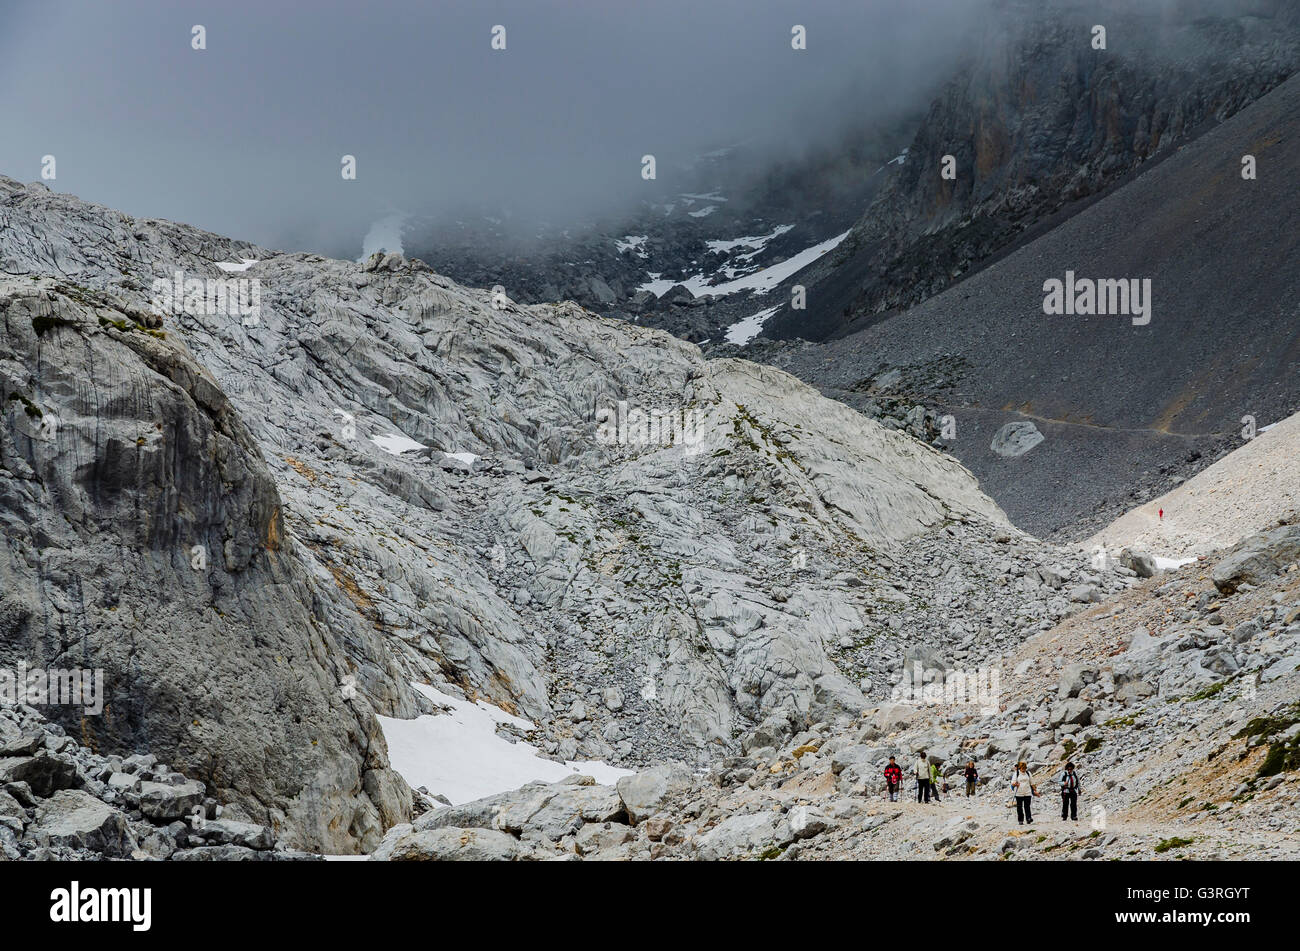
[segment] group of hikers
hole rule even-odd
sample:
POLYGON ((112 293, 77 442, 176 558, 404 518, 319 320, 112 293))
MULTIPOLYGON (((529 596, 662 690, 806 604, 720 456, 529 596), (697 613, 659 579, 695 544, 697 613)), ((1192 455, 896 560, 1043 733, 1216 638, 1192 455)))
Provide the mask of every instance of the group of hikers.
MULTIPOLYGON (((1034 797, 1039 795, 1037 783, 1026 762, 1020 761, 1015 766, 1009 784, 1014 797, 1018 824, 1033 824, 1032 804, 1034 797)), ((913 771, 917 784, 917 802, 941 801, 940 792, 948 793, 948 785, 943 781, 936 763, 932 763, 923 749, 917 755, 913 771)), ((1078 821, 1077 805, 1081 787, 1073 762, 1067 762, 1058 782, 1059 789, 1062 799, 1062 820, 1078 821)), ((884 770, 890 802, 897 802, 903 776, 902 767, 897 764, 893 755, 884 770)), ((979 774, 974 761, 968 761, 964 769, 965 793, 966 797, 975 796, 979 783, 979 774)))

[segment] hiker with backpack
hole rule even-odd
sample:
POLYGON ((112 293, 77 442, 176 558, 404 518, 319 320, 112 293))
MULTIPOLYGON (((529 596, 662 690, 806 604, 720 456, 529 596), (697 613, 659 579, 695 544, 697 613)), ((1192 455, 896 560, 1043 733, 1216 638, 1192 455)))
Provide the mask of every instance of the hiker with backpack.
POLYGON ((929 803, 930 799, 930 770, 926 753, 923 749, 917 755, 914 771, 917 782, 917 799, 918 803, 922 802, 929 803))
POLYGON ((942 784, 939 768, 935 763, 931 762, 929 768, 929 777, 933 796, 936 803, 941 801, 939 794, 942 784))
POLYGON ((966 797, 974 796, 978 782, 978 772, 973 761, 968 761, 964 770, 964 774, 966 785, 966 797))
POLYGON ((1018 824, 1024 824, 1033 825, 1032 808, 1032 798, 1037 795, 1037 791, 1033 776, 1025 761, 1019 761, 1016 766, 1011 779, 1011 785, 1015 798, 1018 824))
POLYGON ((901 767, 897 765, 894 756, 890 756, 888 764, 884 770, 884 775, 887 785, 890 802, 898 802, 898 791, 901 784, 902 774, 901 767))
POLYGON ((1060 779, 1060 785, 1062 797, 1062 820, 1078 821, 1077 806, 1078 798, 1081 788, 1073 762, 1067 762, 1063 773, 1060 779))

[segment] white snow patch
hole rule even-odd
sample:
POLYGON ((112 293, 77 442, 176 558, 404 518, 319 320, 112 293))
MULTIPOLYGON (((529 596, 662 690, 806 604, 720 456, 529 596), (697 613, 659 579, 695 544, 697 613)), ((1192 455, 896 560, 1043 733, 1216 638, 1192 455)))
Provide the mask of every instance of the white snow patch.
POLYGON ((480 457, 475 454, 467 452, 457 452, 459 453, 444 452, 444 457, 464 463, 467 466, 471 466, 480 457))
POLYGON ((833 249, 847 237, 850 232, 846 230, 842 233, 790 257, 782 262, 715 288, 711 292, 717 294, 727 294, 746 289, 753 290, 757 293, 765 293, 833 249))
POLYGON ((612 785, 631 772, 597 761, 577 761, 563 764, 539 757, 537 749, 524 741, 513 743, 495 733, 496 724, 509 723, 525 731, 535 728, 531 722, 511 715, 483 701, 474 703, 446 695, 426 685, 413 683, 413 687, 451 712, 405 720, 378 716, 388 747, 391 766, 413 787, 425 786, 432 794, 441 794, 456 805, 519 788, 534 779, 553 783, 573 774, 592 775, 598 783, 612 785))
POLYGON ((383 450, 394 455, 399 455, 405 452, 426 448, 425 446, 399 433, 384 435, 372 436, 371 440, 383 450))
POLYGON ((741 345, 746 344, 757 336, 761 330, 764 323, 778 310, 780 305, 777 305, 759 312, 731 325, 726 331, 725 338, 728 342, 741 345))
POLYGON ((646 235, 628 235, 621 239, 616 239, 615 243, 617 251, 621 253, 628 250, 634 251, 641 257, 645 257, 648 255, 644 249, 644 244, 649 236, 646 235))
POLYGON ((873 173, 873 177, 879 174, 887 169, 889 165, 901 165, 905 164, 906 158, 910 150, 909 148, 904 148, 902 153, 882 166, 873 173))
POLYGON ((741 255, 737 257, 751 258, 761 251, 770 241, 793 229, 794 225, 779 225, 770 234, 758 236, 746 236, 729 240, 712 240, 705 242, 710 251, 727 252, 743 247, 753 249, 745 255, 741 255))
POLYGON ((639 285, 638 290, 649 290, 659 297, 676 284, 681 283, 697 296, 704 294, 725 295, 749 289, 757 294, 764 294, 838 245, 849 235, 847 231, 801 252, 780 263, 739 278, 716 285, 709 285, 704 275, 695 275, 680 281, 662 278, 658 273, 651 273, 652 280, 639 285))
POLYGON ((729 199, 727 199, 715 191, 707 194, 696 194, 682 193, 679 197, 694 200, 717 202, 725 202, 729 199))
POLYGON ((259 263, 257 259, 253 259, 241 258, 241 263, 221 262, 216 263, 217 267, 226 272, 243 272, 247 270, 254 264, 259 263))
POLYGON ((1175 570, 1185 565, 1197 561, 1196 557, 1173 558, 1158 556, 1152 556, 1158 570, 1167 571, 1175 570))
POLYGON ((694 275, 681 281, 670 279, 662 278, 659 272, 650 272, 651 280, 639 285, 637 290, 649 290, 659 297, 676 285, 681 284, 689 289, 696 296, 707 293, 715 293, 714 289, 709 286, 703 275, 694 275))
POLYGON ((709 205, 696 211, 689 212, 689 216, 698 218, 705 217, 713 213, 716 209, 716 205, 709 205))

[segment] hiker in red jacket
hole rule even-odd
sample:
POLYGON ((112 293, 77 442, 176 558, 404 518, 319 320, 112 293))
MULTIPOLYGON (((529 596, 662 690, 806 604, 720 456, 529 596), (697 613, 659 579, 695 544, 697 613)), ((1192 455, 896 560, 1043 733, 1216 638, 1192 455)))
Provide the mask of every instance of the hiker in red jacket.
POLYGON ((888 764, 884 770, 884 776, 886 780, 889 794, 889 798, 891 802, 896 802, 901 781, 902 773, 901 767, 896 764, 895 757, 891 756, 888 764))

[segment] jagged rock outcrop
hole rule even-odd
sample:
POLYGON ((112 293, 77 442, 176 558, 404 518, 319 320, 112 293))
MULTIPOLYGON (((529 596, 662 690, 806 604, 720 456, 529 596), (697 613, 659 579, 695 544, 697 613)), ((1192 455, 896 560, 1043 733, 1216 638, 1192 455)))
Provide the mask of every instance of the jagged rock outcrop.
POLYGON ((879 314, 914 306, 990 260, 1025 234, 1051 226, 1054 215, 1071 213, 1152 159, 1168 155, 1211 123, 1223 121, 1300 70, 1300 10, 1286 0, 1266 0, 1241 7, 1195 3, 1152 5, 1047 3, 1011 0, 971 43, 971 60, 938 94, 907 152, 906 161, 837 249, 798 278, 809 290, 807 312, 783 308, 763 326, 767 337, 820 340, 869 325, 879 314), (1093 48, 1093 26, 1107 27, 1106 50, 1093 48), (953 157, 955 174, 947 179, 940 174, 945 156, 953 157))
POLYGON ((0 370, 4 423, 0 430, 0 512, 6 543, 0 554, 0 664, 102 672, 102 695, 92 704, 53 707, 53 715, 91 747, 113 754, 165 749, 170 764, 231 805, 305 847, 335 851, 374 847, 387 824, 410 807, 389 775, 381 732, 368 702, 344 699, 339 686, 353 662, 390 663, 365 629, 330 624, 340 595, 284 530, 282 500, 253 438, 215 380, 196 363, 182 342, 140 309, 56 280, 3 278, 0 282, 0 324, 5 345, 0 370))

